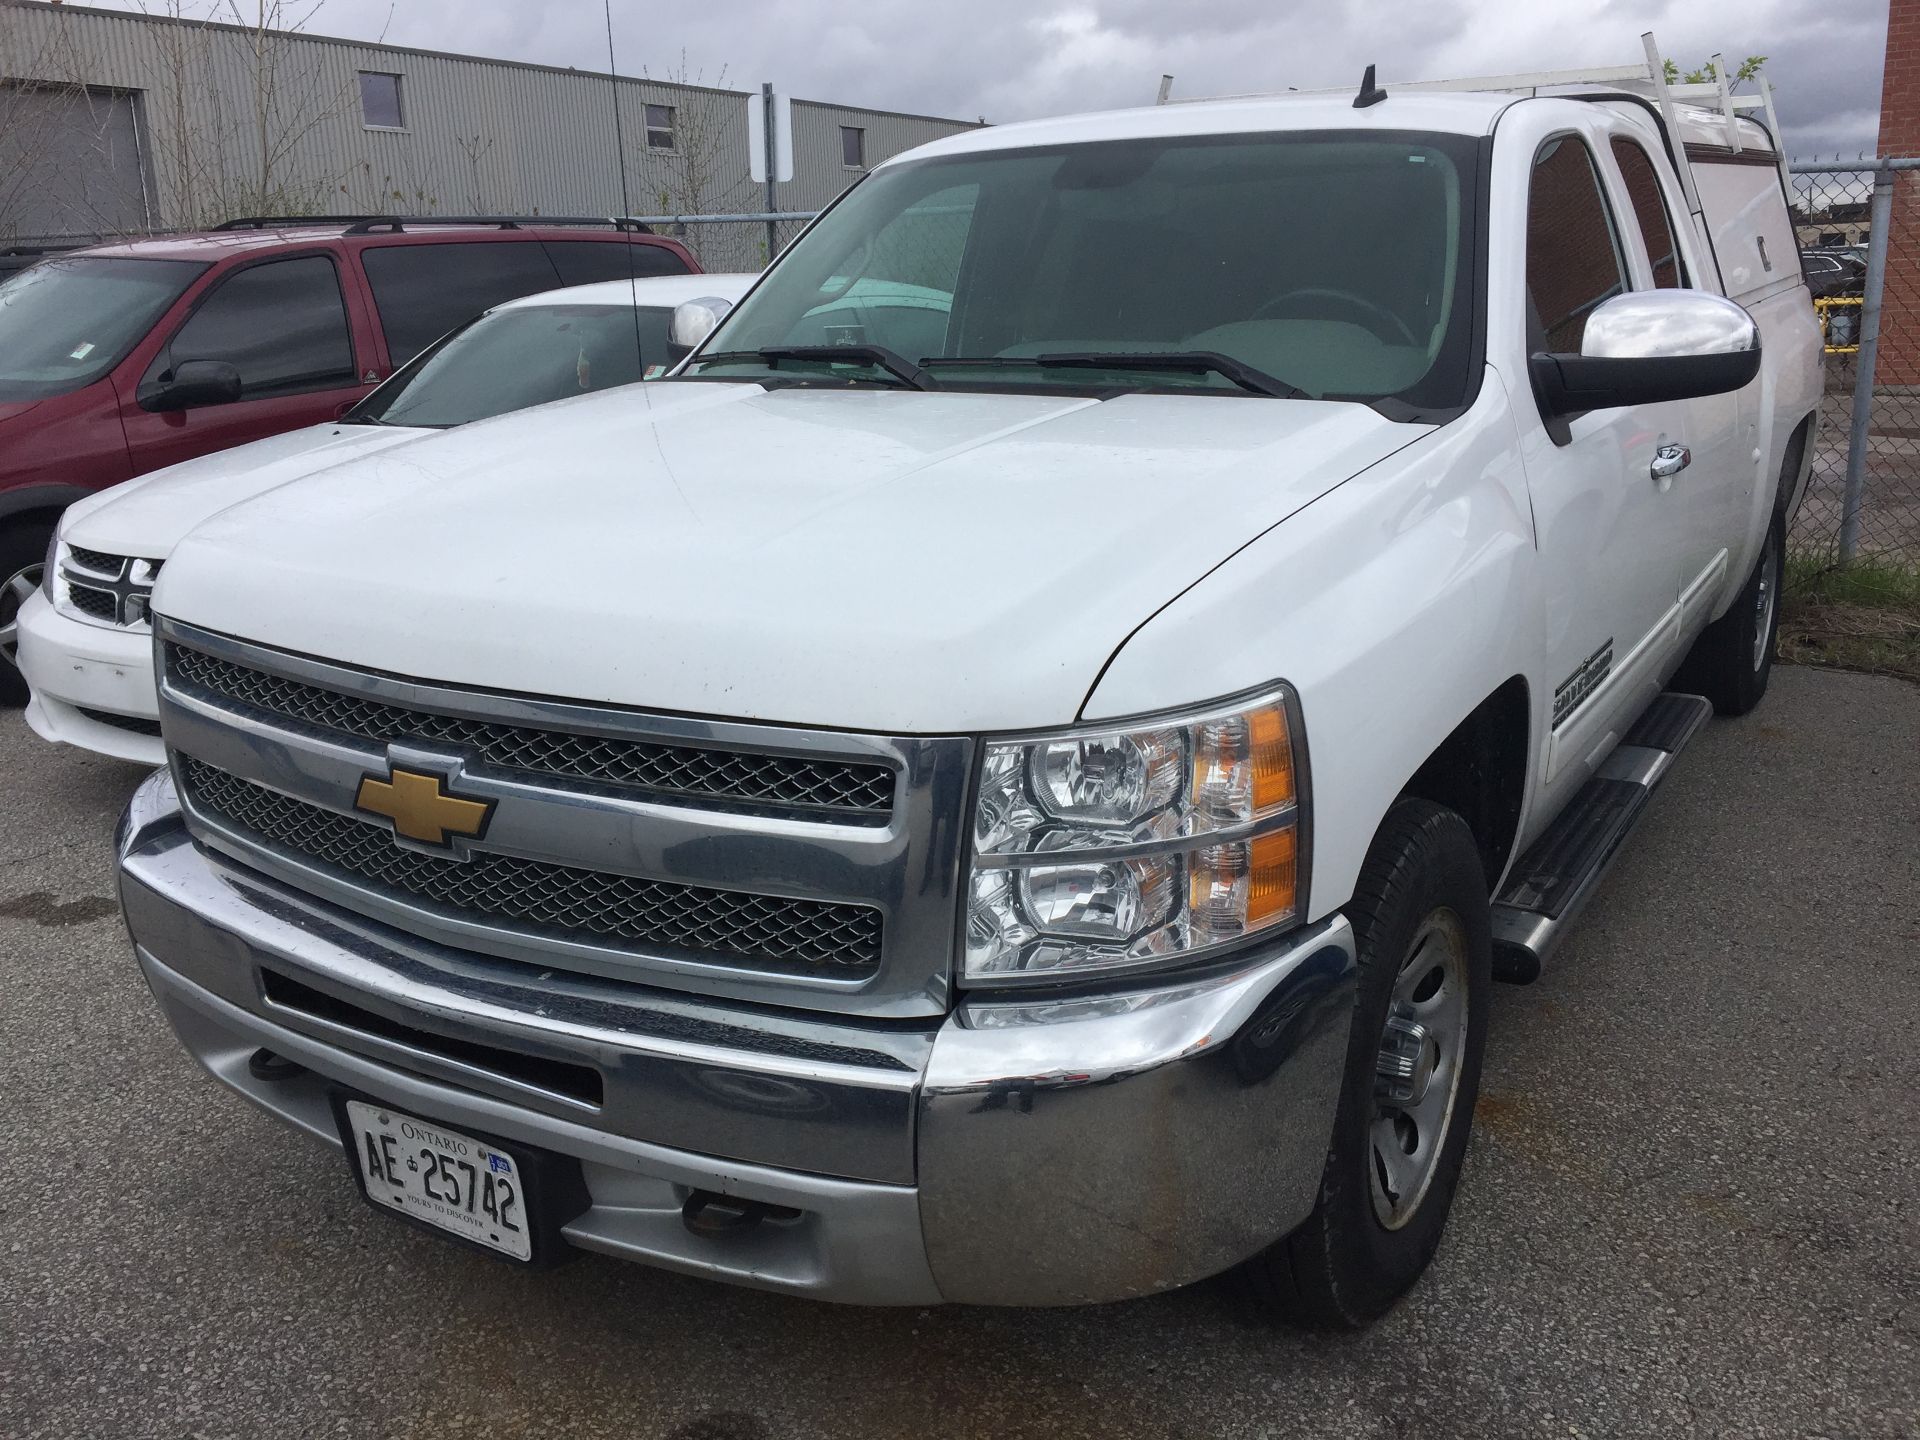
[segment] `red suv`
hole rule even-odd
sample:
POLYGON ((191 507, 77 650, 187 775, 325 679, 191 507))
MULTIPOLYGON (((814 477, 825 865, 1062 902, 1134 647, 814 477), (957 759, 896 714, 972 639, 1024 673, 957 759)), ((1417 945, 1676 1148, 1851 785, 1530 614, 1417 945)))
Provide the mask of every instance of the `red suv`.
MULTIPOLYGON (((11 658, 14 617, 32 590, 55 522, 64 506, 91 492, 175 462, 332 418, 444 332, 503 300, 559 287, 625 277, 688 273, 700 268, 684 246, 629 222, 494 218, 462 220, 345 217, 236 220, 211 232, 99 246, 51 257, 0 282, 0 655, 11 658)), ((25 693, 10 665, 0 663, 0 698, 18 702, 25 693)))

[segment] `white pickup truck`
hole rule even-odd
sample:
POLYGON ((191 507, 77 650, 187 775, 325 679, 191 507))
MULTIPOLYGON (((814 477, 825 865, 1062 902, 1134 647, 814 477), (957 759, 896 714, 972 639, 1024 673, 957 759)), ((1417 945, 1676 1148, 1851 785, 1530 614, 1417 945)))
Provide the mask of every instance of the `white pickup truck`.
POLYGON ((177 545, 153 596, 166 770, 138 791, 118 837, 121 894, 141 967, 184 1044, 223 1084, 344 1153, 371 1204, 518 1263, 544 1264, 583 1248, 739 1283, 858 1303, 1060 1304, 1137 1296, 1241 1266, 1268 1300, 1313 1324, 1364 1325, 1416 1280, 1437 1248, 1467 1146, 1496 978, 1531 980, 1708 707, 1739 714, 1766 690, 1785 525, 1804 481, 1822 360, 1771 135, 1745 117, 1663 113, 1644 95, 1360 94, 1178 105, 979 129, 881 164, 802 234, 673 377, 397 446, 222 512, 177 545))

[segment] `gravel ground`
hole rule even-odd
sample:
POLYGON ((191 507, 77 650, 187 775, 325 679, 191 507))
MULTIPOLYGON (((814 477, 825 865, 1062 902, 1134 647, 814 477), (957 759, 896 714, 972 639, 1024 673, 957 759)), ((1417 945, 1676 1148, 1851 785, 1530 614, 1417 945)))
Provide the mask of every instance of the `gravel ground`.
POLYGON ((138 773, 33 740, 14 711, 0 714, 0 976, 0 1433, 8 1437, 619 1436, 626 1440, 787 1440, 791 1436, 1679 1436, 1920 1436, 1920 1077, 1920 689, 1881 679, 1788 669, 1757 716, 1709 726, 1684 759, 1576 936, 1538 986, 1498 990, 1479 1123, 1448 1240, 1427 1281, 1372 1333, 1308 1337, 1261 1323, 1225 1284, 1083 1312, 859 1311, 728 1289, 589 1257, 553 1273, 522 1274, 381 1219, 356 1197, 336 1156, 281 1130, 205 1080, 172 1041, 131 965, 107 873, 112 820, 138 773))

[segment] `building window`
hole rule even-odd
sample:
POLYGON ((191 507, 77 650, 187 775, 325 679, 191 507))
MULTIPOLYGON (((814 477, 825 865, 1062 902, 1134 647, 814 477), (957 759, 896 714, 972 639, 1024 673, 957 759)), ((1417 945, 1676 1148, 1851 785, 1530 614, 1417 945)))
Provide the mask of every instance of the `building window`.
POLYGON ((675 109, 671 106, 648 103, 645 107, 646 145, 648 149, 670 151, 675 148, 675 109))
POLYGON ((840 130, 842 143, 843 165, 848 168, 864 169, 866 165, 865 159, 864 128, 844 126, 840 130))
POLYGON ((359 80, 364 125, 371 128, 400 130, 405 128, 401 97, 401 75, 381 72, 359 72, 359 80))

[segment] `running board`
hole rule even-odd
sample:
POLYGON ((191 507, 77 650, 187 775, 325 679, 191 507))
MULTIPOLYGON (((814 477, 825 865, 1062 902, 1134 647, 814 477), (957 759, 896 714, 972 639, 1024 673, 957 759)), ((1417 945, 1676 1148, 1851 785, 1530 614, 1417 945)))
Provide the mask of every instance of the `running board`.
POLYGON ((1587 783, 1515 866, 1492 908, 1493 977, 1522 984, 1535 980, 1610 867, 1674 759, 1713 712, 1705 697, 1668 692, 1657 696, 1587 783))

